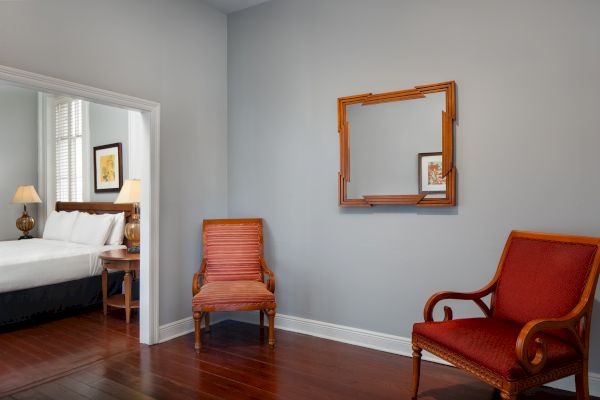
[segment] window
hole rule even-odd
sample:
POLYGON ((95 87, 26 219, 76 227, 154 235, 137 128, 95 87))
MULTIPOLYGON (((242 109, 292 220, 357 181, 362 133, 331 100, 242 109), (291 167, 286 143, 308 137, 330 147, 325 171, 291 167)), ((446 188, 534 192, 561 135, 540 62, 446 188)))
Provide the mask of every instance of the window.
POLYGON ((84 177, 83 142, 84 131, 83 110, 83 104, 82 100, 77 100, 61 97, 54 102, 55 132, 55 177, 56 201, 83 201, 83 181, 84 177))

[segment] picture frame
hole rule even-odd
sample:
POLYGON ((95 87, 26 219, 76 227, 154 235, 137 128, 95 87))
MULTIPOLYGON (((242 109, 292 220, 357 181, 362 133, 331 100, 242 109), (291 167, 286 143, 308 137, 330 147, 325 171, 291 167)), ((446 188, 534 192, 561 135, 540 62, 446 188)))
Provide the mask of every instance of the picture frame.
POLYGON ((442 158, 442 152, 430 152, 428 153, 418 153, 418 185, 420 194, 426 193, 427 194, 441 194, 446 192, 446 177, 442 176, 443 167, 442 158))
POLYGON ((122 143, 115 143, 93 147, 94 158, 94 193, 100 193, 119 192, 123 184, 123 171, 122 148, 122 143))

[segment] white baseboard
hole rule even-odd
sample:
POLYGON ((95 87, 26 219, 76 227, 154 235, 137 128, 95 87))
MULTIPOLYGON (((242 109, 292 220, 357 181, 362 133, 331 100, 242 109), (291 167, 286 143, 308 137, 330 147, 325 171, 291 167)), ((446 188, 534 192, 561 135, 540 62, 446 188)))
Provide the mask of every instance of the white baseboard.
MULTIPOLYGON (((571 378, 566 378, 555 381, 548 384, 546 386, 567 391, 575 392, 575 386, 574 377, 569 377, 571 378)), ((600 373, 589 373, 589 385, 590 395, 595 396, 600 396, 600 373)))
MULTIPOLYGON (((298 317, 287 315, 277 314, 275 324, 276 328, 283 330, 304 334, 373 349, 408 357, 412 357, 412 344, 409 338, 377 332, 298 317)), ((553 382, 547 385, 548 387, 575 392, 574 378, 570 377, 553 382)), ((590 394, 594 396, 600 396, 600 373, 589 373, 589 380, 590 394)), ((251 313, 234 314, 233 318, 237 321, 257 324, 257 317, 251 313)), ((452 365, 438 357, 423 351, 423 360, 446 365, 452 365)))
MULTIPOLYGON (((194 322, 192 316, 186 318, 163 325, 159 326, 159 332, 158 343, 162 343, 176 338, 190 333, 194 331, 194 322)), ((211 316, 211 325, 216 324, 225 320, 226 318, 216 315, 218 316, 211 316)))
MULTIPOLYGON (((396 354, 408 357, 412 357, 412 344, 410 339, 404 337, 345 326, 281 314, 276 314, 275 327, 284 330, 318 337, 377 350, 396 354)), ((233 319, 242 322, 257 324, 257 319, 250 313, 235 314, 233 319)), ((449 365, 447 362, 429 353, 423 352, 423 360, 449 365)))

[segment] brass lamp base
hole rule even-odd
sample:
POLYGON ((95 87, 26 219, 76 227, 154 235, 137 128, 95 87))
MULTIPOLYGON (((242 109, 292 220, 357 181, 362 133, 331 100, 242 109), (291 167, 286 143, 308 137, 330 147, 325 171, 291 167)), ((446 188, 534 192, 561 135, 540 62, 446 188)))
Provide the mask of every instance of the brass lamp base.
POLYGON ((129 245, 128 249, 128 253, 136 254, 140 252, 140 222, 139 224, 140 217, 137 211, 137 206, 136 211, 132 216, 132 221, 126 224, 125 229, 125 236, 128 240, 129 245))
POLYGON ((18 240, 25 239, 30 239, 33 237, 28 234, 35 226, 35 219, 28 215, 26 211, 24 211, 21 217, 16 220, 16 226, 19 230, 23 232, 23 235, 18 240))

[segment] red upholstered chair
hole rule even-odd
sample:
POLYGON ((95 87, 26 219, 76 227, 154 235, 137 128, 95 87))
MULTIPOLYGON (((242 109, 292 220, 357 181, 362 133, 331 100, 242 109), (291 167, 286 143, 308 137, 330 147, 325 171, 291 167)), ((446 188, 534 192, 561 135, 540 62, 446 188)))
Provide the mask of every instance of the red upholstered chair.
POLYGON ((195 347, 198 351, 201 347, 201 321, 204 316, 206 330, 210 331, 209 313, 219 311, 237 311, 260 310, 260 328, 262 333, 264 326, 264 313, 269 317, 269 345, 275 346, 274 323, 276 304, 274 293, 275 287, 275 278, 263 257, 263 231, 262 219, 223 219, 221 220, 205 220, 203 224, 203 257, 200 269, 194 276, 192 289, 194 297, 192 303, 193 315, 195 323, 195 347), (268 283, 264 283, 265 274, 268 275, 268 283))
POLYGON ((514 400, 521 391, 567 376, 575 375, 578 400, 589 400, 588 368, 590 322, 600 260, 600 238, 595 238, 513 231, 509 236, 495 276, 489 284, 479 291, 468 293, 441 292, 432 296, 426 304, 424 312, 425 322, 415 324, 413 330, 413 399, 417 397, 420 373, 421 351, 425 350, 472 374, 496 388, 503 399, 514 400), (436 304, 446 299, 473 300, 484 313, 485 318, 452 319, 452 310, 446 305, 444 322, 433 322, 433 311, 436 304), (491 294, 490 307, 481 299, 491 294))

